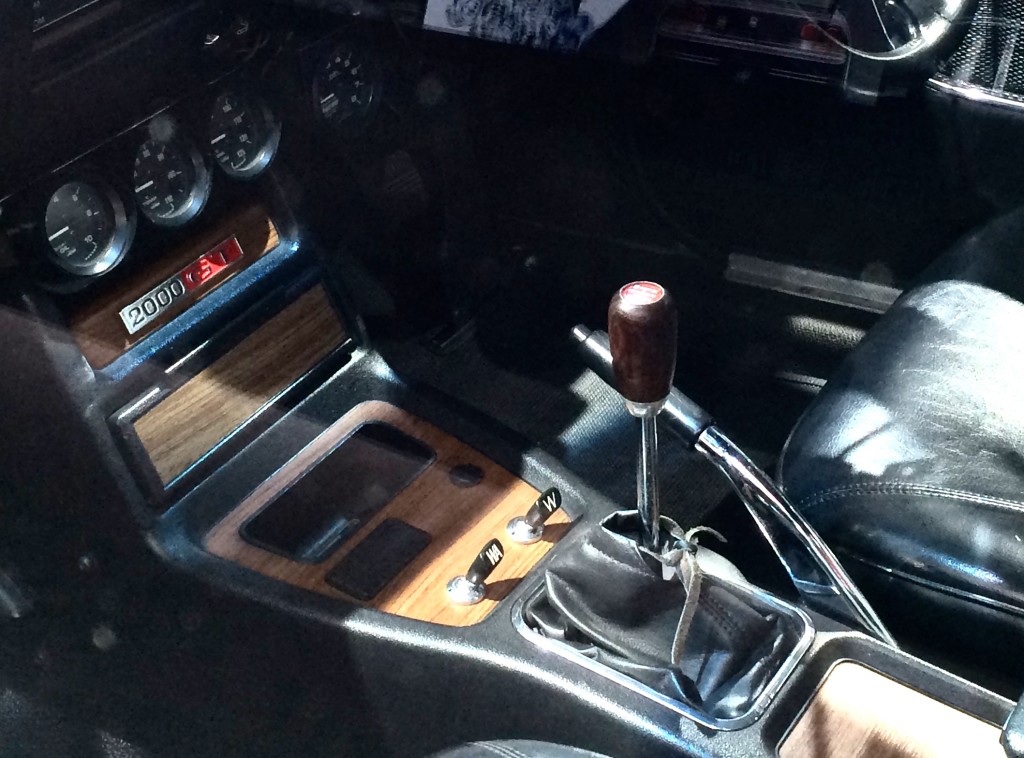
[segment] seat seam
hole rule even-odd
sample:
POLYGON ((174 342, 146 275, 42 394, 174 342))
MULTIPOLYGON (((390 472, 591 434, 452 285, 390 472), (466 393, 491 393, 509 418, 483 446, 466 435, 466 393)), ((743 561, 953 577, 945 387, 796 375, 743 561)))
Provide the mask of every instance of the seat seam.
POLYGON ((936 498, 949 498, 977 505, 986 505, 994 508, 1008 510, 1018 513, 1024 513, 1024 502, 931 485, 923 485, 896 481, 841 485, 817 492, 800 500, 797 505, 802 510, 815 508, 830 500, 846 496, 860 496, 884 494, 900 494, 936 498))
POLYGON ((981 606, 993 611, 1018 618, 1024 615, 1024 608, 1005 601, 976 592, 965 590, 922 577, 904 569, 886 565, 865 559, 847 550, 842 550, 842 554, 848 559, 857 562, 862 566, 888 576, 895 576, 904 581, 971 605, 981 606))

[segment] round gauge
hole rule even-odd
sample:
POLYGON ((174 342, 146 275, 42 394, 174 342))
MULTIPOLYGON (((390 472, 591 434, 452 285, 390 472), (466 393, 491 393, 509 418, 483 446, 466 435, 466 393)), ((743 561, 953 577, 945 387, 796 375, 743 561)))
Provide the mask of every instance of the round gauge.
POLYGON ((230 176, 241 179, 251 178, 262 172, 274 157, 280 137, 280 130, 266 106, 256 99, 231 92, 225 92, 218 97, 214 104, 209 125, 210 146, 219 165, 230 176))
POLYGON ((359 47, 343 44, 336 47, 320 65, 314 78, 313 89, 317 111, 324 120, 334 126, 352 128, 367 121, 379 98, 376 70, 359 47))
POLYGON ((73 180, 61 186, 51 196, 45 212, 44 227, 51 259, 67 272, 79 275, 95 275, 109 270, 121 260, 128 246, 131 231, 124 205, 117 194, 103 185, 73 180))
POLYGON ((150 139, 141 145, 136 155, 134 166, 134 190, 136 199, 144 215, 154 223, 167 226, 181 225, 196 216, 202 208, 208 196, 210 183, 209 176, 201 156, 192 144, 180 139, 165 141, 150 139))

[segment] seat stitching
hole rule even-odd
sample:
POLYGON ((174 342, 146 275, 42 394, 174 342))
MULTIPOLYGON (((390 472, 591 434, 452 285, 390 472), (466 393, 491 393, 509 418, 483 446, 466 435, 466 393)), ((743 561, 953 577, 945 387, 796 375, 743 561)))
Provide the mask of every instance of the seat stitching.
POLYGON ((798 507, 802 510, 817 507, 825 502, 849 495, 855 496, 879 494, 901 494, 937 498, 950 498, 974 504, 1010 510, 1019 513, 1024 513, 1024 502, 937 486, 916 484, 896 481, 841 485, 820 491, 799 501, 798 507))

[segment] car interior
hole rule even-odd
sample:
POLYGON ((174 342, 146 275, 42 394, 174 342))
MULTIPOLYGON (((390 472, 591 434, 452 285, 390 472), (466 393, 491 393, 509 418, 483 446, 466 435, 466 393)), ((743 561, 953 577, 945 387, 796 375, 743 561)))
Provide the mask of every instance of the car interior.
POLYGON ((0 665, 0 757, 326 756, 564 758, 694 756, 782 758, 1024 756, 1024 345, 1024 5, 1014 0, 24 0, 0 4, 0 665))

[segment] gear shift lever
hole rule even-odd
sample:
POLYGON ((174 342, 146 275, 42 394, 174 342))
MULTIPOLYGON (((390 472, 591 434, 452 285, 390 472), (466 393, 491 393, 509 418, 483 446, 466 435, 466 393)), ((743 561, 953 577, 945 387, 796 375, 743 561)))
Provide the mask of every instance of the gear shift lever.
POLYGON ((642 430, 637 475, 637 498, 644 546, 656 552, 660 547, 660 510, 657 471, 657 418, 670 394, 675 369, 678 319, 672 298, 663 286, 650 281, 637 281, 623 286, 612 299, 608 313, 608 327, 612 359, 617 388, 625 399, 627 409, 632 415, 641 419, 642 430))
MULTIPOLYGON (((667 426, 681 439, 707 458, 726 475, 778 557, 807 605, 826 615, 838 618, 861 628, 894 648, 898 646, 877 614, 846 572, 838 558, 772 480, 752 463, 717 427, 712 417, 677 389, 673 389, 666 404, 667 426)), ((614 369, 609 335, 579 325, 572 330, 587 365, 612 386, 617 386, 619 380, 614 369)))

